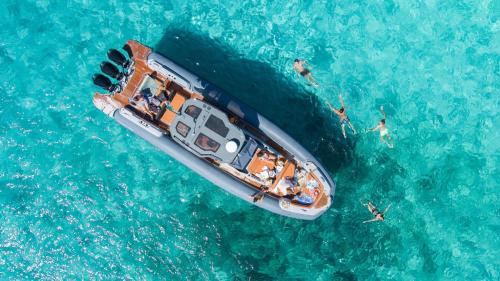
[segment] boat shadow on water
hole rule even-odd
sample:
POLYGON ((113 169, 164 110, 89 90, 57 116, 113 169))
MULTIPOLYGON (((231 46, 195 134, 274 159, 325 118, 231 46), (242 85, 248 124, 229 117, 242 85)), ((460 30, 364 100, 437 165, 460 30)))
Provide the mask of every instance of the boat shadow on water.
POLYGON ((331 174, 335 175, 336 171, 351 160, 353 144, 345 142, 338 127, 338 121, 329 114, 324 107, 322 102, 315 94, 308 92, 305 88, 290 80, 267 63, 245 59, 234 50, 207 36, 196 34, 190 31, 176 28, 168 28, 158 44, 154 47, 155 51, 168 57, 177 63, 221 88, 228 93, 240 99, 275 123, 299 142, 324 164, 331 174))

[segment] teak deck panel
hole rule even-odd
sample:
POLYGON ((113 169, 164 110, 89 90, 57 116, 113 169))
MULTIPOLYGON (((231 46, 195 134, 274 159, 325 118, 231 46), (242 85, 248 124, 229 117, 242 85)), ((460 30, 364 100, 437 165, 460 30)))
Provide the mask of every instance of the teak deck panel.
POLYGON ((271 170, 275 168, 275 163, 273 160, 261 159, 257 156, 261 149, 257 149, 252 159, 248 165, 247 166, 247 171, 252 174, 257 174, 263 171, 265 166, 266 166, 271 170))

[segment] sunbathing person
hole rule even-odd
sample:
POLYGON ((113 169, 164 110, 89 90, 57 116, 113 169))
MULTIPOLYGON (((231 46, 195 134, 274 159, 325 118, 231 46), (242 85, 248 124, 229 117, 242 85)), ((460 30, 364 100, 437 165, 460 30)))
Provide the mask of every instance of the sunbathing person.
POLYGON ((282 157, 281 157, 277 159, 275 168, 276 172, 276 173, 280 173, 284 167, 285 163, 285 159, 282 157))
POLYGON ((367 223, 377 221, 382 221, 384 220, 384 216, 391 206, 391 204, 382 212, 378 211, 376 207, 372 202, 368 201, 367 203, 363 203, 361 202, 363 206, 366 206, 370 212, 374 215, 374 218, 370 220, 365 221, 362 223, 367 223))
POLYGON ((354 134, 356 134, 356 131, 352 125, 346 113, 345 108, 346 110, 343 99, 341 95, 339 95, 339 99, 341 104, 341 108, 337 110, 337 109, 332 106, 327 100, 326 102, 327 104, 330 108, 340 119, 341 127, 344 138, 346 138, 345 125, 348 125, 351 129, 354 134))
POLYGON ((154 114, 151 110, 149 104, 146 100, 143 94, 139 93, 140 94, 136 94, 132 99, 132 104, 138 109, 145 113, 152 119, 154 119, 154 114))
POLYGON ((374 131, 379 130, 380 134, 380 140, 386 144, 389 148, 393 148, 393 144, 389 143, 389 140, 391 140, 391 138, 388 132, 388 130, 385 124, 386 122, 386 114, 382 105, 380 108, 380 110, 383 116, 383 119, 381 119, 377 126, 373 128, 369 129, 369 130, 373 132, 374 131), (385 139, 385 136, 387 136, 388 140, 385 139))
POLYGON ((169 105, 169 98, 170 94, 168 91, 170 90, 161 90, 160 93, 153 98, 152 101, 154 105, 157 109, 156 120, 160 120, 160 119, 163 115, 167 109, 169 105))
POLYGON ((293 179, 292 177, 287 176, 287 177, 280 179, 277 185, 274 187, 273 192, 279 195, 289 195, 291 194, 295 195, 297 191, 295 189, 296 184, 293 179))
POLYGON ((260 179, 264 181, 266 185, 268 185, 272 184, 276 176, 276 172, 275 169, 270 169, 269 167, 265 166, 262 169, 262 171, 256 174, 260 179), (270 184, 269 182, 270 180, 270 184))
POLYGON ((277 159, 276 155, 273 154, 266 150, 262 150, 258 152, 257 157, 261 160, 275 161, 277 159))
POLYGON ((307 61, 303 60, 295 59, 294 62, 293 67, 298 76, 299 74, 305 78, 312 86, 316 87, 320 86, 307 68, 305 68, 305 65, 308 64, 307 61))

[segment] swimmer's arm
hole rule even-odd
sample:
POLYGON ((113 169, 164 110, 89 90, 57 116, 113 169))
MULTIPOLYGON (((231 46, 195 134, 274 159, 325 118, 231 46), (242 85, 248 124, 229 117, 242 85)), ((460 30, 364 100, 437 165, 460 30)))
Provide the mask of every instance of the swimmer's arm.
POLYGON ((339 99, 342 106, 342 108, 343 106, 345 110, 345 107, 343 99, 341 94, 339 94, 339 99))
POLYGON ((340 112, 335 109, 327 100, 326 103, 333 112, 337 114, 340 114, 340 112))
POLYGON ((369 131, 373 131, 372 132, 377 130, 378 128, 379 130, 380 125, 377 125, 376 127, 369 129, 369 131))
POLYGON ((368 223, 373 222, 378 220, 375 218, 370 220, 364 221, 362 222, 364 223, 368 223))
POLYGON ((389 207, 385 207, 387 208, 383 211, 384 215, 390 208, 392 204, 392 203, 387 206, 389 207))
POLYGON ((380 106, 380 110, 383 115, 384 119, 386 119, 386 114, 384 110, 384 107, 382 106, 380 106))
POLYGON ((294 66, 294 70, 297 76, 300 77, 298 69, 297 70, 296 66, 294 66))

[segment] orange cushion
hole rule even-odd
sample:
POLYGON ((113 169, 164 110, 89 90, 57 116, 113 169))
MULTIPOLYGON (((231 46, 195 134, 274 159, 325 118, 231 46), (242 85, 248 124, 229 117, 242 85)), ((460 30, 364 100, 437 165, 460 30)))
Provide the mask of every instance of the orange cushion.
POLYGON ((178 112, 186 100, 185 97, 179 94, 175 94, 170 104, 173 110, 174 111, 168 110, 163 114, 163 115, 161 119, 162 122, 168 125, 170 125, 175 117, 176 116, 176 112, 178 112))
POLYGON ((172 108, 176 111, 179 111, 182 106, 184 103, 186 99, 185 97, 180 94, 176 93, 171 103, 172 108))

